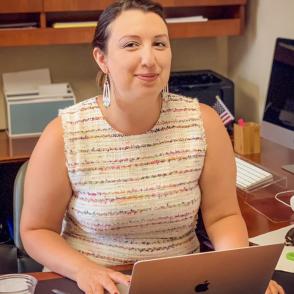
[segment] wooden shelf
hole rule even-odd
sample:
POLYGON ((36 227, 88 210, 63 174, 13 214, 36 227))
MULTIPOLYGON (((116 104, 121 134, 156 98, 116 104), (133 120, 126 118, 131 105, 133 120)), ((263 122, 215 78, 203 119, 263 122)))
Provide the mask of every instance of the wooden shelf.
MULTIPOLYGON (((38 28, 4 29, 0 29, 0 47, 17 46, 45 45, 60 44, 74 44, 91 43, 95 28, 78 28, 56 29, 52 28, 52 23, 56 22, 96 20, 103 9, 113 1, 109 0, 98 1, 93 0, 11 0, 5 4, 0 1, 0 17, 3 21, 16 22, 33 20, 38 22, 38 28), (17 7, 17 3, 22 4, 17 7)), ((206 22, 176 23, 168 24, 169 31, 171 39, 204 37, 233 36, 242 34, 244 29, 245 10, 246 0, 161 0, 160 3, 164 6, 167 17, 176 17, 183 16, 202 15, 208 18, 206 22)))
POLYGON ((43 29, 42 28, 38 29, 15 29, 0 31, 0 46, 30 46, 34 45, 71 44, 75 44, 90 43, 93 37, 94 32, 94 28, 77 28, 59 29, 47 28, 43 29))
POLYGON ((205 6, 225 6, 242 5, 246 5, 247 0, 160 0, 156 2, 162 3, 161 4, 165 7, 186 7, 205 6))
POLYGON ((110 0, 105 0, 101 1, 93 0, 45 0, 44 3, 44 11, 47 12, 53 12, 74 11, 100 11, 104 9, 114 1, 110 0))
POLYGON ((2 0, 0 3, 0 14, 5 13, 21 13, 30 12, 28 13, 37 12, 42 12, 43 8, 43 0, 14 0, 4 1, 2 0))
POLYGON ((204 37, 227 36, 241 35, 241 24, 239 19, 227 19, 225 20, 213 20, 205 22, 191 23, 185 24, 187 23, 177 24, 168 24, 169 32, 171 39, 187 38, 204 37))
MULTIPOLYGON (((48 12, 69 11, 92 11, 103 10, 107 6, 113 2, 112 0, 105 0, 101 1, 91 0, 45 0, 44 5, 44 11, 48 12)), ((207 6, 226 6, 241 5, 245 5, 247 1, 245 0, 158 0, 157 2, 166 7, 184 7, 207 6)))

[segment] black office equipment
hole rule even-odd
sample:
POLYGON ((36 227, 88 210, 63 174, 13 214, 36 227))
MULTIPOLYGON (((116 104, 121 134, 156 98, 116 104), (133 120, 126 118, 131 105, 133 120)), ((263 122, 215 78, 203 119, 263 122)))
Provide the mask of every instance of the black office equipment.
POLYGON ((211 70, 198 70, 196 71, 192 71, 172 72, 169 81, 169 91, 176 94, 180 94, 186 96, 194 98, 198 98, 200 102, 207 104, 211 106, 215 103, 215 97, 219 96, 226 106, 230 112, 234 115, 234 85, 232 81, 217 73, 211 70))

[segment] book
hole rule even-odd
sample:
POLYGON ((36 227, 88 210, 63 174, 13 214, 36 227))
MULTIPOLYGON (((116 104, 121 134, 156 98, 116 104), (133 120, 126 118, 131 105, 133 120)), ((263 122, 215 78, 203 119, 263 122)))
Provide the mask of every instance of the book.
POLYGON ((84 22, 59 22, 53 23, 52 27, 57 29, 64 28, 79 28, 92 27, 96 27, 97 25, 97 21, 86 21, 84 22))

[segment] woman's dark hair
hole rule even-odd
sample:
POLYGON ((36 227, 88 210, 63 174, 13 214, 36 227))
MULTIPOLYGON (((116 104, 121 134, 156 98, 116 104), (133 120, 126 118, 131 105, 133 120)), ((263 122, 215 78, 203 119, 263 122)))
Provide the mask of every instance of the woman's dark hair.
POLYGON ((153 12, 159 16, 165 21, 163 10, 162 6, 159 4, 150 0, 120 0, 116 1, 105 9, 100 16, 97 25, 92 43, 92 46, 99 48, 103 52, 107 52, 107 43, 109 36, 109 26, 122 12, 127 10, 134 9, 140 10, 144 12, 153 12))

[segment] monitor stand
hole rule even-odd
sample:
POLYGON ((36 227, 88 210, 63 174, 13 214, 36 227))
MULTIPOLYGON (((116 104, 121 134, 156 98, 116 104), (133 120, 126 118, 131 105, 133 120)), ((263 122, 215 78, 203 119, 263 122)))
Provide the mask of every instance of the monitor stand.
POLYGON ((290 164, 288 165, 283 165, 282 168, 283 169, 293 174, 294 174, 294 164, 290 164))

